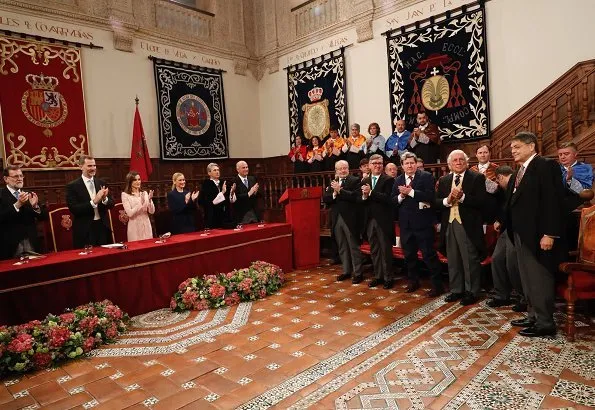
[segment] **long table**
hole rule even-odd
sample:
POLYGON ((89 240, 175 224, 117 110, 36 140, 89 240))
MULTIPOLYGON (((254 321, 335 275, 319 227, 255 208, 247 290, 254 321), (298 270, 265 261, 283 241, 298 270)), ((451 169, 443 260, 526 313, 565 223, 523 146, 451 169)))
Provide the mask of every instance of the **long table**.
POLYGON ((110 299, 132 316, 169 306, 170 299, 181 282, 189 277, 247 267, 252 261, 262 260, 279 265, 286 272, 292 270, 292 236, 290 224, 247 225, 241 230, 211 230, 207 237, 201 232, 173 236, 164 243, 157 243, 155 239, 127 243, 128 249, 109 249, 96 246, 90 254, 80 255, 81 249, 48 254, 44 258, 32 260, 27 263, 15 264, 16 260, 0 261, 0 324, 17 324, 36 319, 42 319, 49 313, 60 314, 67 308, 72 308, 88 302, 110 299))

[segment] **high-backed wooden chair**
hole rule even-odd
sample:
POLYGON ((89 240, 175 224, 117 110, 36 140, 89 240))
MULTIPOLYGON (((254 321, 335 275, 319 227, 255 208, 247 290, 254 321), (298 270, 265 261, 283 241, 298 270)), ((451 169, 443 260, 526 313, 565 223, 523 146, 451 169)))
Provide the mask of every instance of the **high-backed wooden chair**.
POLYGON ((576 331, 574 323, 575 319, 575 304, 577 300, 595 299, 595 205, 581 210, 579 235, 578 244, 578 255, 577 262, 569 262, 560 264, 560 270, 568 275, 566 281, 557 286, 557 294, 565 299, 567 304, 567 320, 566 324, 568 340, 574 341, 576 331))
POLYGON ((57 204, 48 206, 48 217, 44 224, 45 237, 46 237, 48 241, 47 245, 48 251, 52 251, 56 252, 60 251, 73 249, 72 224, 72 215, 69 210, 68 207, 62 204, 57 204))
POLYGON ((127 242, 127 225, 129 218, 124 209, 123 204, 119 202, 109 209, 109 217, 110 225, 112 232, 112 239, 113 243, 123 242, 127 242))

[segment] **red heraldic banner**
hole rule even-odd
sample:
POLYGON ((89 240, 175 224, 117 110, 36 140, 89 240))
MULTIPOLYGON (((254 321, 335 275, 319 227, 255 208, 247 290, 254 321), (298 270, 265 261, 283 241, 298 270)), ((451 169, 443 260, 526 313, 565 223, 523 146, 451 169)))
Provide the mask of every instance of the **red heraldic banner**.
POLYGON ((138 171, 142 181, 147 181, 152 172, 152 166, 149 154, 141 119, 137 105, 135 113, 133 129, 133 134, 130 165, 130 171, 138 171))
POLYGON ((57 169, 78 168, 77 161, 81 155, 89 154, 89 143, 87 132, 81 68, 81 50, 77 48, 0 36, 0 106, 2 129, 4 164, 9 165, 19 165, 25 169, 57 169))

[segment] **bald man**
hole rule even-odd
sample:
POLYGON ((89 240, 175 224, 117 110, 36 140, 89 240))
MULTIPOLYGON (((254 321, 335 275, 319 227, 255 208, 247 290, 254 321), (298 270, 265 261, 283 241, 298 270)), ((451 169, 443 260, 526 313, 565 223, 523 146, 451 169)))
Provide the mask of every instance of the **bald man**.
POLYGON ((260 221, 260 213, 257 208, 257 198, 259 189, 259 185, 256 181, 255 177, 249 175, 249 169, 248 164, 244 161, 238 161, 236 165, 237 175, 233 180, 232 184, 236 186, 235 193, 235 198, 231 199, 235 224, 239 224, 254 223, 260 221))

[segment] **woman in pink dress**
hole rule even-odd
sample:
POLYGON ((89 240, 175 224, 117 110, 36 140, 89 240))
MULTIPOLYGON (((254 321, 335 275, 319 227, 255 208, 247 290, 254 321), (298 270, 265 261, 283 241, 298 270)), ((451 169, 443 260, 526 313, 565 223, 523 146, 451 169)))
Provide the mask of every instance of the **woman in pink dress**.
POLYGON ((122 203, 125 211, 129 219, 127 226, 127 235, 128 241, 134 241, 152 238, 153 234, 149 214, 154 214, 155 210, 154 204, 152 200, 153 194, 153 189, 148 192, 140 190, 141 184, 141 178, 137 171, 132 171, 127 174, 125 188, 121 195, 122 203))

